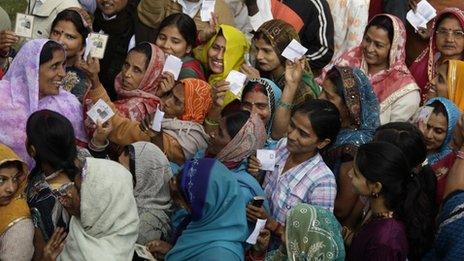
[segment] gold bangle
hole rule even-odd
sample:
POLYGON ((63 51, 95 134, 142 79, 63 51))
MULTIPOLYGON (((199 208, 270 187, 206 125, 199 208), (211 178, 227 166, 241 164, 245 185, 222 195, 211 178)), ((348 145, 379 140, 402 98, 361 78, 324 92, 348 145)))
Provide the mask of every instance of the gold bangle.
POLYGON ((208 125, 213 126, 219 126, 219 123, 216 121, 206 118, 205 118, 204 122, 208 125))

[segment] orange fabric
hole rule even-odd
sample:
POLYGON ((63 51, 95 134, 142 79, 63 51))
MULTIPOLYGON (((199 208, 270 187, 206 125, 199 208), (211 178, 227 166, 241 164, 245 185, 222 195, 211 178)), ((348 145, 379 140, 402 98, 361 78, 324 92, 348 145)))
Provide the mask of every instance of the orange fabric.
POLYGON ((295 12, 289 7, 283 3, 277 0, 272 0, 271 5, 271 11, 273 15, 274 19, 280 19, 292 25, 298 33, 303 28, 304 24, 304 22, 299 15, 295 12))
POLYGON ((202 124, 208 112, 212 105, 212 96, 211 89, 210 85, 206 82, 198 79, 188 78, 181 81, 184 86, 185 99, 184 100, 184 113, 178 118, 185 121, 192 121, 197 123, 202 124))

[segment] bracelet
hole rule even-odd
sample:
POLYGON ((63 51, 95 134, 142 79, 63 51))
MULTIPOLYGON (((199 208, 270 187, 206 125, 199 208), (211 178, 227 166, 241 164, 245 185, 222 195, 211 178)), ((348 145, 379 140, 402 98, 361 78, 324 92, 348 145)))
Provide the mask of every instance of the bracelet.
POLYGON ((459 151, 456 152, 456 157, 460 159, 464 159, 464 151, 459 150, 459 151))
POLYGON ((94 151, 99 152, 104 151, 109 144, 108 138, 107 140, 106 138, 105 144, 101 146, 98 146, 94 144, 94 138, 92 138, 88 145, 89 148, 94 151))
POLYGON ((218 126, 219 124, 217 121, 209 119, 210 118, 205 118, 204 122, 208 125, 213 126, 218 126))
POLYGON ((294 104, 287 103, 282 101, 279 101, 278 107, 281 107, 288 110, 292 110, 294 108, 294 104))

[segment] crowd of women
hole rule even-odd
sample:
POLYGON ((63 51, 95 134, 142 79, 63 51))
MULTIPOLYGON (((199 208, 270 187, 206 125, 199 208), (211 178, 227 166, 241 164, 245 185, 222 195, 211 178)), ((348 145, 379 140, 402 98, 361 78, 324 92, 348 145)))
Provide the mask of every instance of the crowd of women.
POLYGON ((415 32, 405 21, 405 12, 419 1, 411 0, 395 6, 389 1, 278 0, 257 1, 216 0, 209 19, 203 19, 211 1, 195 0, 31 0, 25 12, 34 16, 32 40, 18 37, 7 22, 0 24, 0 54, 3 63, 0 73, 0 260, 144 260, 146 252, 162 260, 464 260, 464 131, 464 10, 461 1, 447 1, 445 6, 429 1, 440 11, 427 27, 415 32), (95 31, 109 36, 103 59, 84 56, 88 36, 95 31), (107 121, 94 121, 87 115, 95 103, 104 101, 115 114, 107 121), (309 49, 300 59, 288 60, 281 54, 293 40, 309 49), (243 73, 247 79, 238 94, 233 93, 227 78, 231 70, 243 73), (179 77, 163 69, 169 54, 183 61, 179 77), (257 154, 258 149, 272 151, 275 160, 269 171, 257 154), (254 244, 247 239, 263 219, 265 223, 254 244), (159 132, 154 130, 152 121, 164 113, 159 132), (417 41, 428 42, 419 56, 417 41))

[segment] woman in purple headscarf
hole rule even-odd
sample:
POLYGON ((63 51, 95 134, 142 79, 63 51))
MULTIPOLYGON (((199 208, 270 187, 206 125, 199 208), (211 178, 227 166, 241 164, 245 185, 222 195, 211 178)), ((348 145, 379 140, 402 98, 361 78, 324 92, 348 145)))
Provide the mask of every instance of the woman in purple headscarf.
POLYGON ((23 45, 13 61, 8 71, 0 83, 0 142, 10 147, 23 159, 31 165, 32 160, 28 155, 25 147, 26 135, 25 128, 27 119, 29 115, 38 110, 47 109, 58 112, 68 118, 71 122, 76 134, 78 144, 87 142, 87 137, 84 131, 83 120, 83 111, 79 102, 75 96, 61 89, 62 80, 66 74, 65 69, 66 54, 62 46, 56 42, 44 39, 38 39, 30 41, 23 45))

